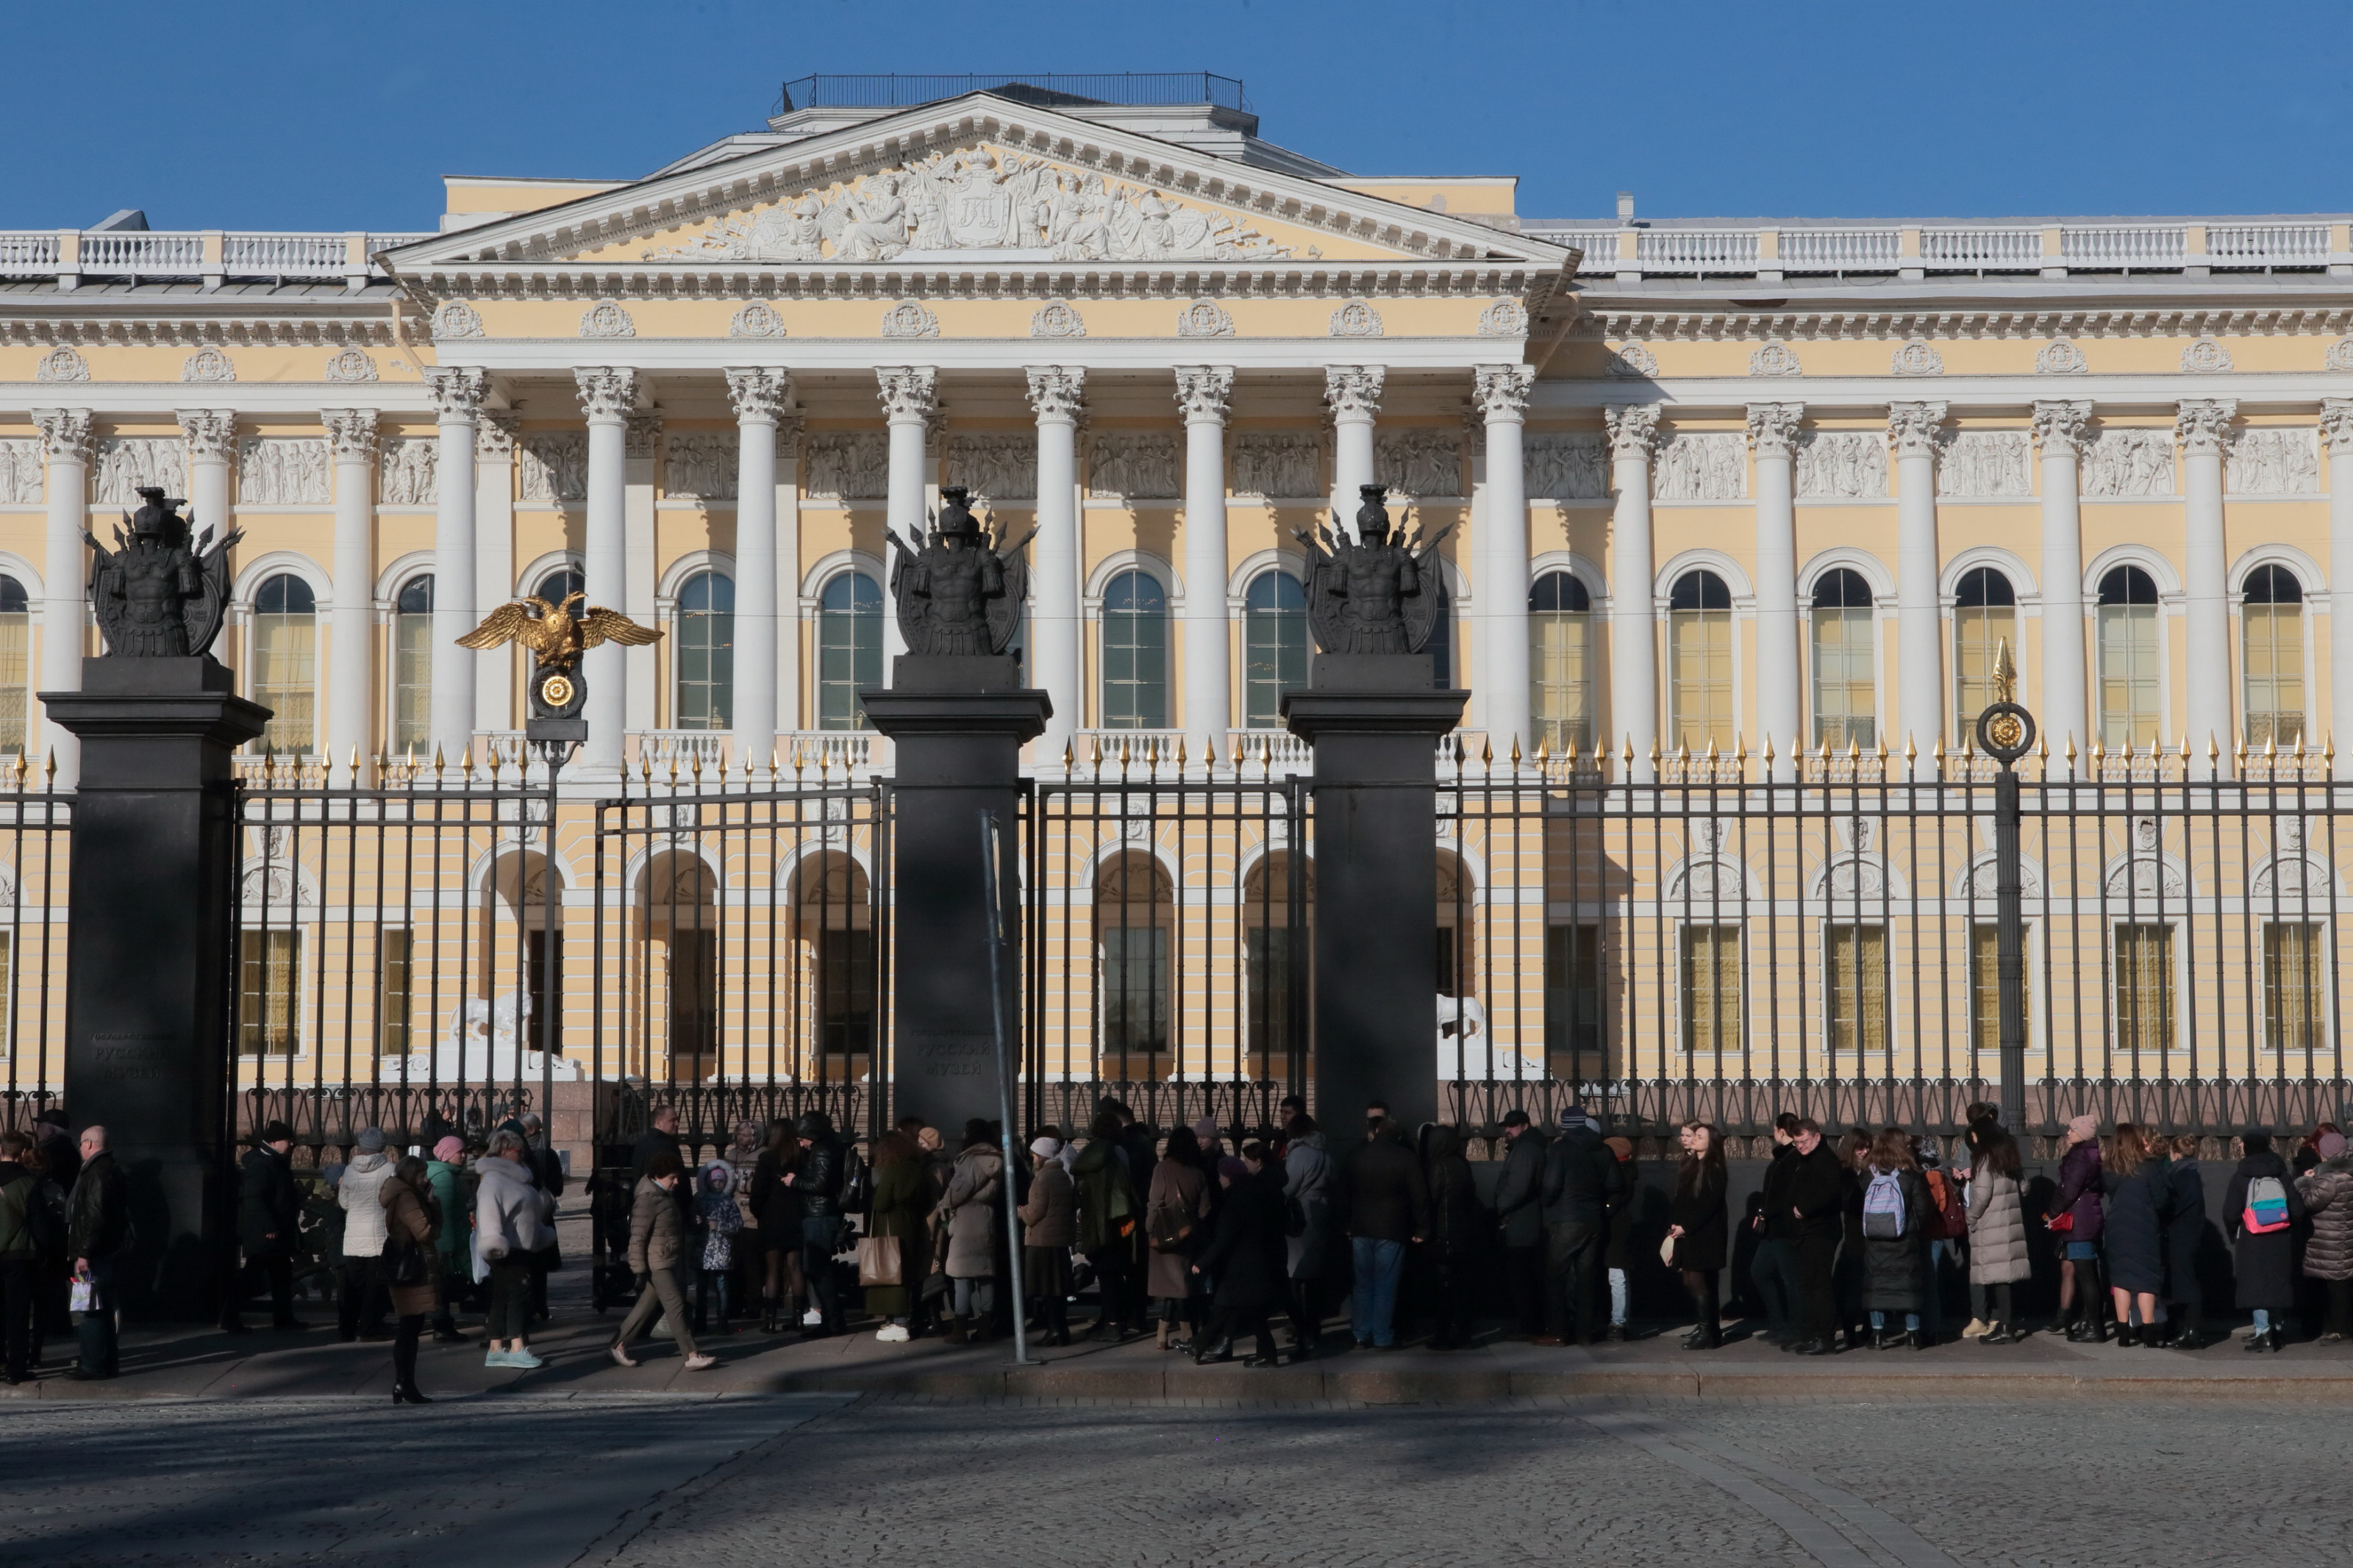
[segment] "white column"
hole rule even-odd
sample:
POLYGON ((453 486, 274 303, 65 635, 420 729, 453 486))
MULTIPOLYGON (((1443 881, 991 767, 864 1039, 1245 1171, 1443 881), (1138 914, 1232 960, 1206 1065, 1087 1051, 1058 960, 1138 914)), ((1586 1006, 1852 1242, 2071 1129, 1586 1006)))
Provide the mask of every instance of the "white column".
MULTIPOLYGON (((658 411, 638 411, 627 416, 624 446, 624 585, 619 607, 641 626, 657 625, 656 464, 662 418, 658 411)), ((658 686, 659 647, 623 651, 627 695, 625 709, 627 728, 633 732, 651 730, 661 722, 662 700, 658 686)))
POLYGON ((1186 729, 1225 752, 1232 719, 1227 585, 1229 571, 1226 477, 1225 433, 1233 374, 1232 366, 1176 366, 1176 398, 1186 424, 1185 534, 1185 677, 1183 693, 1186 729))
POLYGON ((374 723, 373 648, 375 466, 378 442, 377 411, 371 409, 329 409, 320 416, 331 439, 334 469, 332 566, 327 694, 326 749, 330 768, 351 764, 356 756, 372 752, 380 727, 374 723))
POLYGON ((226 534, 231 517, 231 476, 237 448, 236 416, 231 409, 178 410, 176 416, 188 446, 188 507, 186 514, 195 529, 215 529, 216 538, 226 534))
MULTIPOLYGON (((484 410, 479 416, 476 449, 477 531, 475 605, 484 613, 514 598, 517 591, 514 532, 514 451, 521 421, 512 414, 484 410)), ((515 711, 513 680, 516 649, 505 648, 470 657, 475 667, 476 722, 484 729, 505 729, 522 722, 515 711)), ((437 647, 431 655, 434 661, 448 656, 437 647)))
POLYGON ((1030 632, 1033 679, 1048 692, 1053 711, 1034 753, 1043 766, 1058 765, 1065 746, 1083 724, 1083 648, 1081 597, 1082 547, 1077 492, 1076 437, 1084 386, 1084 369, 1067 366, 1028 366, 1028 395, 1035 414, 1038 443, 1036 579, 1032 590, 1030 632))
POLYGON ((1536 750, 1531 718, 1529 624, 1529 540, 1523 447, 1525 412, 1535 367, 1524 364, 1475 365, 1473 399, 1483 426, 1487 459, 1485 503, 1474 511, 1472 594, 1481 611, 1476 625, 1477 661, 1476 678, 1491 744, 1499 757, 1508 758, 1514 743, 1527 758, 1536 750))
POLYGON ((798 448, 802 422, 798 416, 790 414, 778 416, 773 504, 776 516, 776 592, 779 613, 778 652, 776 678, 778 731, 787 732, 815 726, 814 715, 803 716, 801 675, 803 630, 802 623, 798 448))
POLYGON ((1794 503, 1794 450, 1804 412, 1801 403, 1749 404, 1746 410, 1747 432, 1755 460, 1755 598, 1757 748, 1761 752, 1768 740, 1776 750, 1775 778, 1795 778, 1797 752, 1802 744, 1801 700, 1804 679, 1798 602, 1794 503))
POLYGON ((2220 749, 2221 772, 2229 773, 2237 737, 2232 693, 2234 661, 2231 643, 2222 494, 2224 446, 2237 408, 2234 399, 2184 400, 2178 406, 2176 435, 2183 455, 2185 591, 2187 634, 2187 734, 2193 753, 2204 752, 2211 741, 2220 749))
POLYGON ((1375 482, 1374 424, 1385 382, 1385 367, 1377 365, 1336 366, 1326 366, 1326 399, 1334 426, 1334 526, 1355 535, 1355 516, 1361 503, 1360 487, 1375 482))
POLYGON ((2088 402, 2039 401, 2033 405, 2032 435, 2041 453, 2041 705, 2036 722, 2056 752, 2063 753, 2070 741, 2086 750, 2093 733, 2088 716, 2079 494, 2080 455, 2093 405, 2088 402))
POLYGON ((1927 753, 1944 735, 1944 693, 1936 484, 1936 442, 1947 408, 1944 403, 1892 404, 1889 410, 1889 438, 1896 458, 1897 489, 1898 708, 1888 732, 1892 749, 1901 751, 1900 735, 1927 753))
POLYGON ((734 663, 733 726, 737 758, 764 767, 775 747, 778 729, 777 649, 779 632, 776 474, 777 419, 789 393, 789 378, 780 367, 730 369, 725 374, 739 424, 735 525, 736 588, 733 629, 734 663))
MULTIPOLYGON (((44 443, 47 507, 40 690, 79 691, 84 649, 86 554, 83 534, 89 522, 88 501, 92 437, 89 410, 52 408, 33 411, 44 443)), ((55 758, 57 786, 69 789, 78 779, 79 742, 61 727, 45 719, 39 735, 27 734, 28 746, 39 748, 26 759, 30 771, 42 767, 44 755, 55 758)), ((216 528, 227 519, 210 520, 216 528)))
POLYGON ((2353 398, 2327 398, 2321 401, 2320 424, 2329 454, 2329 557, 2326 568, 2332 582, 2345 584, 2332 588, 2329 595, 2331 694, 2329 744, 2340 734, 2348 740, 2337 765, 2339 777, 2353 770, 2353 398))
MULTIPOLYGON (((1651 500, 1651 467, 1660 409, 1656 404, 1608 408, 1605 416, 1612 461, 1613 509, 1610 596, 1611 725, 1635 753, 1634 776, 1646 781, 1651 777, 1650 753, 1657 739, 1659 716, 1651 500)), ((1609 750, 1609 732, 1598 731, 1597 747, 1609 750)))
MULTIPOLYGON (((636 372, 625 367, 576 368, 575 382, 587 426, 587 471, 584 549, 584 582, 588 604, 619 607, 627 604, 627 419, 637 395, 636 372)), ((587 684, 584 710, 590 734, 580 757, 583 767, 617 774, 623 763, 627 724, 627 649, 609 641, 584 654, 581 667, 587 684)))
MULTIPOLYGON (((893 535, 920 549, 925 541, 928 425, 936 407, 936 371, 931 367, 889 366, 877 368, 878 394, 885 411, 888 431, 887 526, 893 535)), ((895 659, 907 649, 891 602, 888 574, 896 568, 892 547, 886 543, 883 620, 884 683, 887 687, 895 676, 895 659)))
POLYGON ((477 421, 488 378, 478 367, 429 370, 427 382, 438 411, 437 502, 432 637, 430 727, 435 744, 448 763, 455 764, 470 748, 475 725, 475 652, 459 646, 456 639, 473 630, 479 620, 474 595, 477 421))

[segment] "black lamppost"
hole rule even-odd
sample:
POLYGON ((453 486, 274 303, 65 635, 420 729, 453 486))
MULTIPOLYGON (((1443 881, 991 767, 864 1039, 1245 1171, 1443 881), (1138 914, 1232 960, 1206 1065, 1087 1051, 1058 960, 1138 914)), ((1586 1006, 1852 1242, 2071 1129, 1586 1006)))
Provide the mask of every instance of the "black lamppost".
POLYGON ((2015 668, 2006 638, 1998 645, 1993 673, 1995 700, 1981 712, 1976 724, 1978 745, 1996 761, 1994 829, 1997 879, 1998 995, 2001 1107, 2004 1123, 2016 1137, 2024 1134, 2026 1024, 2024 1006, 2022 886, 2020 837, 2021 805, 2019 776, 2013 766, 2034 744, 2038 729, 2031 713, 2015 700, 2015 668))

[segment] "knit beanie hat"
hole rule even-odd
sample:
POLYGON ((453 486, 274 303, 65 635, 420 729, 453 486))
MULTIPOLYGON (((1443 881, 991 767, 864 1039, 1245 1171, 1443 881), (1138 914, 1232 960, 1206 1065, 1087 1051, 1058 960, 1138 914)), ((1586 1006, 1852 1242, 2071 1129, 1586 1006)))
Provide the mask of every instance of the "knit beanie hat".
POLYGON ((463 1153, 463 1142, 457 1136, 453 1134, 443 1137, 433 1147, 433 1159, 447 1163, 455 1163, 463 1153))
POLYGON ((2348 1145, 2346 1137, 2341 1132, 2330 1131, 2321 1135, 2316 1144, 2316 1151, 2324 1160, 2335 1160, 2345 1155, 2348 1145))
POLYGON ((361 1131, 357 1138, 357 1149, 363 1152, 380 1152, 385 1148, 385 1136, 380 1128, 369 1127, 361 1131))
POLYGON ((1050 1159, 1059 1154, 1062 1147, 1060 1141, 1053 1137, 1042 1135, 1033 1141, 1029 1149, 1034 1156, 1050 1159))
POLYGON ((1229 1155, 1219 1158, 1217 1168, 1218 1174, 1221 1177, 1235 1180, 1244 1179, 1249 1173, 1247 1166, 1240 1158, 1229 1155))
POLYGON ((2071 1119, 2068 1125, 2071 1141, 2076 1143, 2088 1143, 2096 1136, 2097 1123, 2096 1117, 2087 1113, 2071 1119))

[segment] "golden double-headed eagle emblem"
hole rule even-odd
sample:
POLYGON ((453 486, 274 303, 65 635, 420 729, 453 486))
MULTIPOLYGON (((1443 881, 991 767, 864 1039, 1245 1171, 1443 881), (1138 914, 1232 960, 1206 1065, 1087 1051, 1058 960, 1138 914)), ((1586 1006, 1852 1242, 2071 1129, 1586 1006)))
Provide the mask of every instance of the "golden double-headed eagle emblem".
POLYGON ((484 651, 512 641, 531 651, 543 673, 569 674, 582 652, 608 641, 627 646, 649 646, 660 638, 662 632, 638 625, 619 611, 590 605, 575 614, 572 606, 585 599, 585 593, 574 592, 556 605, 532 595, 502 605, 486 617, 475 630, 457 639, 459 646, 484 651))

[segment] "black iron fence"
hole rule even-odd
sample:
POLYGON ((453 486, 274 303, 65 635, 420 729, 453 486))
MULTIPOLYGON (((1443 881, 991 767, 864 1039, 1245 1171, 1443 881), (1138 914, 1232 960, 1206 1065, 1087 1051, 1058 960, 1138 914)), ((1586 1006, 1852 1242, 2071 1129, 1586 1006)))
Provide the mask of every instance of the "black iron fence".
POLYGON ((20 755, 0 770, 0 1065, 5 1065, 5 1082, 0 1082, 0 1130, 27 1131, 40 1112, 61 1099, 69 896, 69 837, 73 795, 55 791, 50 777, 32 772, 20 755))

